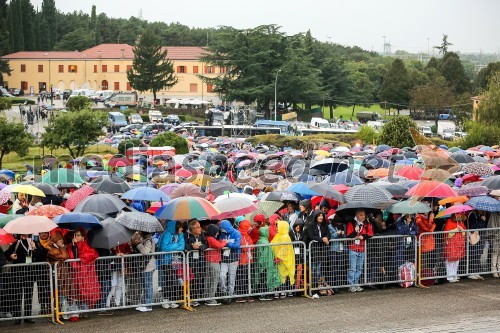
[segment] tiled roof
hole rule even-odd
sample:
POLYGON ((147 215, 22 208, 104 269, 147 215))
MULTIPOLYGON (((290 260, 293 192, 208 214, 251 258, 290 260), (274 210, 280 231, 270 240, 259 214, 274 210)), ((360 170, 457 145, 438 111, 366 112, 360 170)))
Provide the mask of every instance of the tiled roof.
MULTIPOLYGON (((86 59, 133 59, 133 47, 127 44, 101 44, 91 48, 80 52, 76 51, 72 52, 64 51, 23 51, 3 56, 4 59, 45 59, 49 60, 58 59, 77 59, 81 60, 86 59)), ((168 52, 168 58, 172 60, 197 60, 205 52, 202 47, 184 46, 171 46, 165 47, 168 52)))

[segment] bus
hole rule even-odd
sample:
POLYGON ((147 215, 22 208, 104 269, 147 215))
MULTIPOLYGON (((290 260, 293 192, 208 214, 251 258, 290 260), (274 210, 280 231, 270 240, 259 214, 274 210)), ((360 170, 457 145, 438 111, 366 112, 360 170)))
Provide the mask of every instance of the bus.
POLYGON ((217 137, 227 136, 246 137, 258 135, 271 134, 275 134, 282 135, 280 127, 257 127, 241 125, 226 125, 224 126, 193 126, 185 127, 192 135, 196 134, 200 136, 217 137))
POLYGON ((284 121, 263 120, 259 120, 255 122, 254 126, 257 127, 278 128, 279 128, 282 135, 285 135, 290 133, 290 127, 288 122, 284 121))

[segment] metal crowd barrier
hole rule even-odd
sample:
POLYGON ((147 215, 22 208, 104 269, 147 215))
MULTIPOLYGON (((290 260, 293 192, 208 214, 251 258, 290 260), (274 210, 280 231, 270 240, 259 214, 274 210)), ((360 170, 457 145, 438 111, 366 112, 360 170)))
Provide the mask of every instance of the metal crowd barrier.
POLYGON ((468 229, 461 232, 453 231, 449 231, 422 233, 419 237, 419 285, 425 285, 427 281, 442 279, 446 279, 450 282, 457 282, 460 277, 470 276, 474 279, 483 279, 476 277, 486 274, 496 274, 500 273, 500 249, 498 245, 500 238, 500 228, 486 228, 482 229, 468 229))
POLYGON ((202 301, 230 300, 236 298, 237 302, 253 301, 252 297, 284 297, 294 295, 306 295, 306 269, 305 242, 296 242, 273 244, 261 244, 242 246, 240 250, 240 256, 231 256, 230 249, 226 248, 220 250, 214 249, 208 249, 202 252, 196 250, 188 252, 187 256, 188 276, 188 298, 190 307, 202 301))
POLYGON ((414 236, 390 235, 388 236, 376 236, 366 240, 364 244, 364 252, 355 239, 330 239, 329 244, 313 241, 309 243, 308 252, 308 259, 310 290, 311 296, 316 292, 335 288, 358 287, 372 285, 380 285, 394 283, 404 283, 413 284, 416 280, 417 238, 414 236), (401 266, 408 264, 408 275, 400 276, 401 266))
POLYGON ((55 276, 56 321, 61 323, 60 318, 67 320, 80 315, 86 316, 88 312, 100 312, 131 308, 150 308, 155 305, 161 305, 165 308, 185 306, 187 302, 186 293, 186 261, 184 252, 179 251, 175 252, 160 252, 144 255, 140 254, 100 257, 92 263, 84 263, 78 258, 55 264, 54 268, 55 276), (153 270, 148 269, 148 265, 153 266, 153 270))
POLYGON ((54 313, 53 283, 52 268, 48 262, 36 262, 38 263, 18 264, 9 264, 0 268, 0 321, 45 318, 49 318, 53 321, 54 313))

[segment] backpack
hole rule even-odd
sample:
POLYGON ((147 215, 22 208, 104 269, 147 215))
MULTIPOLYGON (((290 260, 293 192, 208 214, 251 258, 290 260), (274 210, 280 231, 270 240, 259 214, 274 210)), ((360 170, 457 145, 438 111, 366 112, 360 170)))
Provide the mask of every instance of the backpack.
POLYGON ((415 278, 415 265, 410 262, 406 262, 400 266, 399 269, 399 281, 400 279, 399 285, 403 288, 407 288, 413 286, 415 278))

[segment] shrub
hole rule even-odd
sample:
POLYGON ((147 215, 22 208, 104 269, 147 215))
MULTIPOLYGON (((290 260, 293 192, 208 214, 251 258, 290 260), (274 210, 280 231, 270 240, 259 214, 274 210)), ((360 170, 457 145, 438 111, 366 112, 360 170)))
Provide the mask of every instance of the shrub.
POLYGON ((36 101, 25 98, 19 97, 5 97, 6 100, 10 102, 10 103, 14 105, 15 104, 25 104, 25 103, 30 105, 34 105, 36 101))
POLYGON ((92 102, 88 97, 84 96, 75 96, 70 98, 69 98, 67 102, 66 107, 69 111, 75 112, 80 111, 84 109, 90 109, 92 106, 92 102))
POLYGON ((118 154, 120 154, 124 156, 126 155, 126 150, 129 148, 136 147, 140 147, 144 146, 140 139, 130 139, 129 140, 125 140, 120 142, 118 146, 118 154))
POLYGON ((181 137, 174 133, 170 132, 165 132, 153 138, 151 142, 151 147, 156 147, 171 146, 176 149, 176 154, 185 154, 189 152, 187 140, 181 137))
POLYGON ((379 138, 380 143, 390 145, 388 146, 397 147, 414 146, 414 142, 409 130, 411 128, 417 128, 416 123, 410 117, 406 116, 395 116, 383 126, 382 133, 379 138))

